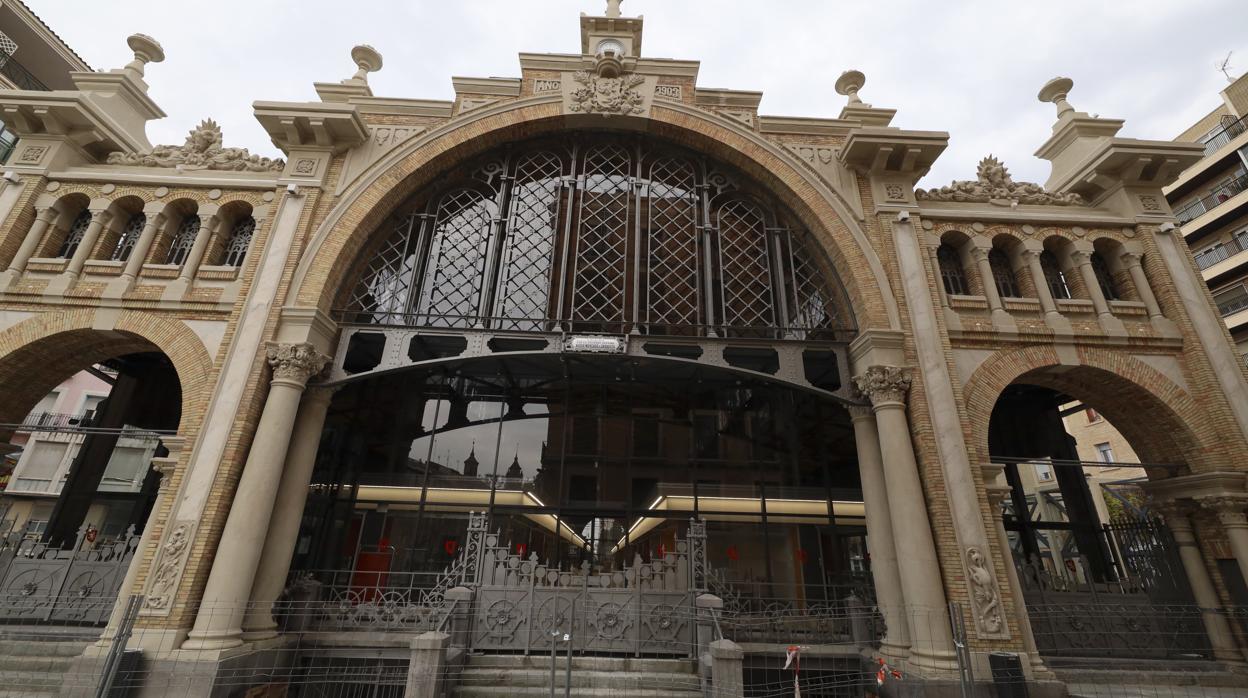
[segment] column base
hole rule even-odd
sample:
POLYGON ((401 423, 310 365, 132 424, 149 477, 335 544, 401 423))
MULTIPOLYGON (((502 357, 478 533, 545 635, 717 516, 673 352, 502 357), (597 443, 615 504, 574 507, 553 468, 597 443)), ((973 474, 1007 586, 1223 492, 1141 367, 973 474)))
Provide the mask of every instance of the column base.
POLYGON ((267 625, 258 625, 255 627, 244 626, 241 636, 242 640, 248 642, 252 642, 266 640, 278 637, 277 624, 271 622, 267 625))
POLYGON ((191 287, 191 283, 189 279, 180 277, 170 282, 169 282, 162 294, 161 299, 165 301, 179 301, 184 297, 191 287))
POLYGON ((1126 337, 1128 334, 1122 321, 1111 314, 1098 316, 1098 322, 1107 335, 1118 337, 1126 337))
POLYGON ((43 296, 63 296, 74 284, 77 278, 77 274, 72 274, 68 272, 64 272, 51 280, 43 290, 43 296))
POLYGON ((956 674, 958 670, 957 656, 952 652, 935 651, 926 649, 919 649, 912 646, 905 664, 907 671, 926 677, 946 677, 956 674))
POLYGON ((101 298, 117 299, 121 298, 132 289, 135 283, 136 278, 124 275, 116 279, 109 281, 102 294, 101 298))
POLYGON ((181 650, 224 650, 244 645, 241 628, 221 631, 191 631, 186 641, 182 643, 181 650))
POLYGON ((0 292, 6 291, 20 279, 22 273, 14 270, 5 270, 4 272, 0 272, 0 292))
POLYGON ((1011 315, 1003 309, 994 309, 991 313, 992 323, 995 330, 1002 331, 1013 332, 1017 331, 1017 324, 1011 315))
POLYGON ((1073 329, 1068 319, 1059 312, 1054 311, 1045 315, 1045 322, 1048 327, 1053 330, 1054 334, 1059 337, 1073 337, 1073 329))

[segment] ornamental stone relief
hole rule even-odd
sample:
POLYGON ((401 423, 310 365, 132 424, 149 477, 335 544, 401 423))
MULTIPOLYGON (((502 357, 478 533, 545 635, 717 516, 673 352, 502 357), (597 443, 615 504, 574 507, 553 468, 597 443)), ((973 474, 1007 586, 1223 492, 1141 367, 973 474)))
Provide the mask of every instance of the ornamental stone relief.
POLYGON ((888 366, 872 366, 858 376, 853 379, 858 391, 870 399, 873 404, 878 404, 884 402, 904 402, 912 382, 911 371, 907 368, 888 366))
POLYGON ((189 132, 186 142, 182 146, 163 145, 157 146, 147 153, 133 153, 113 152, 107 158, 108 164, 154 167, 180 167, 187 170, 208 170, 270 172, 280 172, 286 164, 281 158, 272 159, 250 154, 246 148, 224 148, 222 144, 222 130, 214 120, 208 119, 189 132))
POLYGON ((155 565, 148 587, 144 604, 145 613, 167 613, 171 608, 184 567, 195 527, 195 521, 179 521, 170 528, 159 551, 159 562, 155 565))
POLYGON ((266 351, 266 358, 273 372, 273 380, 284 380, 305 382, 311 377, 320 373, 331 359, 316 350, 311 344, 271 344, 266 351))
POLYGON ((598 76, 586 71, 578 71, 573 76, 574 81, 582 86, 572 91, 569 109, 574 112, 627 115, 641 114, 645 112, 645 96, 637 88, 645 82, 645 77, 629 73, 618 77, 606 77, 598 76))
POLYGON ((967 576, 970 583, 971 599, 974 605, 975 617, 980 636, 1005 634, 1007 630, 995 581, 986 555, 976 547, 968 547, 966 554, 967 576))
POLYGON ((921 201, 942 201, 992 203, 1000 205, 1025 204, 1057 205, 1062 206, 1087 204, 1081 197, 1075 193, 1060 194, 1048 192, 1040 185, 1024 182, 1015 182, 1004 165, 991 155, 980 161, 977 171, 977 181, 956 181, 949 185, 936 189, 916 190, 916 198, 921 201))

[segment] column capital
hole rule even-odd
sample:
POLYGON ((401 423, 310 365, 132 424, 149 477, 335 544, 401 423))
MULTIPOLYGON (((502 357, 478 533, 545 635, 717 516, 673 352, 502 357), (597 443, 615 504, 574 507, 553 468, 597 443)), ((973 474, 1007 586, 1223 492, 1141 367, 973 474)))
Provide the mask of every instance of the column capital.
POLYGON ((985 247, 973 243, 967 247, 967 253, 975 263, 988 262, 988 254, 991 248, 991 244, 989 241, 989 246, 985 247))
POLYGON ((1119 259, 1127 265, 1132 266, 1140 265, 1142 257, 1145 253, 1141 250, 1128 248, 1124 248, 1119 253, 1119 259))
POLYGON ((304 384, 311 377, 321 372, 329 361, 329 357, 318 352, 313 345, 307 343, 293 344, 270 343, 266 350, 266 358, 273 371, 273 381, 283 380, 304 384))
POLYGON ((856 376, 853 380, 858 390, 870 399, 875 408, 887 403, 895 403, 904 405, 907 393, 912 383, 912 373, 910 369, 902 367, 876 365, 868 367, 864 372, 856 376))
POLYGON ((1205 510, 1214 513, 1223 527, 1248 527, 1248 494, 1238 493, 1230 493, 1198 497, 1195 501, 1205 510))
POLYGON ((1190 532, 1192 528, 1190 517, 1193 507, 1189 502, 1172 499, 1153 501, 1149 503, 1149 507, 1161 515, 1172 531, 1177 534, 1183 531, 1190 532))
POLYGON ((1075 265, 1082 265, 1086 263, 1090 263, 1091 254, 1093 253, 1093 250, 1087 249, 1080 249, 1076 248, 1070 250, 1069 254, 1072 261, 1075 265))

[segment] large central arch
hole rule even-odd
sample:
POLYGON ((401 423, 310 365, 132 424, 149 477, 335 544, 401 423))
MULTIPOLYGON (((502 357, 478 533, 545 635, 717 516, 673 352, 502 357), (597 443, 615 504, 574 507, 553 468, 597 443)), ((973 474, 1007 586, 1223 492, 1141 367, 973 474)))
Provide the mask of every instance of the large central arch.
POLYGON ((350 267, 380 225, 407 199, 446 170, 493 147, 542 134, 589 128, 644 131, 718 159, 748 175, 776 196, 814 236, 827 253, 835 274, 841 278, 861 328, 900 328, 898 307, 886 280, 884 268, 868 240, 867 234, 837 194, 792 154, 752 132, 694 108, 673 103, 654 107, 649 118, 625 117, 564 117, 558 97, 534 97, 495 107, 486 107, 421 135, 382 158, 349 187, 318 229, 294 275, 292 294, 295 304, 330 311, 349 279, 350 267))

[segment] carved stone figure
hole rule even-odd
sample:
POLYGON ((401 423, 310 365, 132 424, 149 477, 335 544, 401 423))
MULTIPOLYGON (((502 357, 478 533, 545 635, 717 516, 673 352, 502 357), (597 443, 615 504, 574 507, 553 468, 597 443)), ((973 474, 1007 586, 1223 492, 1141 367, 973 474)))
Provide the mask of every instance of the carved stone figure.
POLYGON ((161 549, 161 562, 157 567, 148 591, 145 604, 148 608, 161 610, 169 608, 184 563, 184 554, 189 546, 191 524, 187 522, 180 522, 170 532, 161 549))
POLYGON ((279 158, 273 159, 250 154, 246 148, 224 148, 222 144, 222 134, 220 126, 213 120, 207 119, 189 133, 185 143, 180 146, 165 145, 157 146, 147 153, 132 153, 114 152, 108 156, 107 163, 117 165, 134 165, 152 167, 181 167, 188 170, 222 170, 226 171, 279 172, 284 168, 284 160, 279 158))
POLYGON ((993 156, 990 155, 979 162, 976 181, 957 181, 938 189, 916 190, 916 198, 921 201, 987 202, 1052 205, 1085 205, 1085 201, 1077 193, 1060 194, 1047 192, 1042 186, 1032 183, 1014 181, 1005 166, 993 156))
POLYGON ((967 568, 972 600, 975 605, 977 621, 983 632, 996 634, 1003 632, 1005 627, 995 583, 987 558, 977 547, 967 547, 967 568))
POLYGON ((570 109, 578 112, 628 115, 644 113, 644 97, 636 88, 644 82, 644 77, 632 74, 615 77, 601 77, 585 71, 580 71, 574 74, 574 80, 583 85, 572 92, 570 109))

